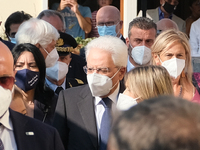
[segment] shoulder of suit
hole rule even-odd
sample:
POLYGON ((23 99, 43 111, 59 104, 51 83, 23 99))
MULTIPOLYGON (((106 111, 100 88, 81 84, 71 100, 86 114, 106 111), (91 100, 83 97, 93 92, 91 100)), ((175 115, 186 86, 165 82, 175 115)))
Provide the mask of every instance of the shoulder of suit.
POLYGON ((156 9, 149 9, 148 8, 147 13, 152 13, 153 11, 153 13, 158 11, 158 8, 154 8, 156 9))
POLYGON ((176 21, 179 22, 186 22, 184 20, 174 14, 173 15, 172 20, 176 22, 176 21))
POLYGON ((14 111, 10 109, 9 112, 10 110, 10 114, 13 125, 21 126, 18 124, 14 124, 18 122, 21 124, 26 123, 24 122, 28 122, 25 124, 30 127, 33 127, 35 130, 37 126, 38 131, 39 129, 44 130, 53 130, 51 131, 55 130, 54 128, 49 125, 38 120, 33 118, 31 118, 20 113, 14 111))
MULTIPOLYGON (((158 8, 154 8, 156 9, 148 9, 146 12, 148 16, 149 13, 149 15, 156 12, 157 10, 158 12, 158 8)), ((142 17, 142 10, 140 10, 137 17, 142 17)))
POLYGON ((74 93, 75 92, 75 93, 78 93, 84 89, 86 88, 89 88, 88 84, 85 84, 80 86, 75 86, 75 87, 68 88, 66 90, 60 91, 63 92, 65 94, 65 93, 74 93), (79 92, 78 92, 79 91, 79 92))

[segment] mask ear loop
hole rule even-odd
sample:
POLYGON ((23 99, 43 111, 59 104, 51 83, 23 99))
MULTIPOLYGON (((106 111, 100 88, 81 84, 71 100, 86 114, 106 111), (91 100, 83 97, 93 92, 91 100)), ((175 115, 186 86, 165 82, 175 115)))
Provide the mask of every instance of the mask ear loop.
POLYGON ((45 52, 49 55, 49 54, 45 48, 43 48, 45 52))
POLYGON ((161 63, 163 63, 160 58, 158 54, 157 55, 157 56, 159 59, 161 63))
MULTIPOLYGON (((112 80, 117 73, 118 73, 121 68, 121 66, 116 73, 109 79, 112 80)), ((119 81, 115 83, 114 86, 111 86, 113 87, 108 90, 112 90, 119 82, 119 81)))

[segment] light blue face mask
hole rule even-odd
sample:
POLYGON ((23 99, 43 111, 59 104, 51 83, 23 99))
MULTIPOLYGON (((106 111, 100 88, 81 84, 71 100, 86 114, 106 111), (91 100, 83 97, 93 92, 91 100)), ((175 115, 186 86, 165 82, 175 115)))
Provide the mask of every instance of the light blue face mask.
POLYGON ((11 41, 11 43, 16 44, 16 39, 14 38, 9 37, 9 38, 11 41))
POLYGON ((116 27, 118 24, 117 22, 117 24, 110 26, 105 26, 107 25, 101 26, 97 26, 98 32, 100 36, 108 35, 113 36, 117 36, 118 33, 116 33, 116 27))

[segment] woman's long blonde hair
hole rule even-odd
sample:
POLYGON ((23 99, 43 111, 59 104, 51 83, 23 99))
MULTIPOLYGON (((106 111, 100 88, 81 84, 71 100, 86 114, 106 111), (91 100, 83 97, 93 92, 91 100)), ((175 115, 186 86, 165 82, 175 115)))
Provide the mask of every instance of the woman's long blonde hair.
MULTIPOLYGON (((180 31, 175 30, 171 29, 172 30, 167 30, 162 32, 156 39, 154 43, 151 48, 152 52, 152 55, 161 55, 159 54, 163 51, 167 51, 168 49, 173 43, 178 42, 184 47, 186 54, 186 58, 184 71, 185 75, 187 78, 187 80, 191 82, 192 80, 192 73, 193 71, 191 61, 191 52, 189 43, 188 38, 186 34, 180 31)), ((152 58, 151 64, 156 65, 154 57, 153 57, 152 58)))
POLYGON ((160 95, 172 95, 174 94, 171 80, 170 76, 165 68, 161 66, 156 66, 151 65, 147 66, 143 66, 137 67, 128 72, 125 76, 125 84, 126 86, 133 95, 140 98, 140 100, 143 100, 159 96, 160 95))

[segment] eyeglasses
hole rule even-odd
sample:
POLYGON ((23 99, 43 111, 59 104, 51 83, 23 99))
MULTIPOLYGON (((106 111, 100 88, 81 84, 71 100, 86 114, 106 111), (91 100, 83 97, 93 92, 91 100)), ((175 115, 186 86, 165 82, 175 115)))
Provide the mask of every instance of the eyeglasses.
MULTIPOLYGON (((116 25, 115 24, 115 22, 113 21, 109 21, 111 22, 102 22, 101 24, 101 22, 97 24, 97 28, 99 26, 105 26, 103 25, 108 26, 116 25)), ((117 26, 120 21, 117 23, 116 23, 117 26)))
POLYGON ((10 87, 12 87, 15 81, 15 78, 11 76, 1 76, 0 79, 0 86, 1 86, 6 89, 10 89, 10 87))
MULTIPOLYGON (((95 68, 97 69, 90 67, 84 66, 83 68, 85 73, 87 74, 88 73, 92 73, 96 70, 99 74, 106 74, 111 71, 110 70, 110 69, 106 67, 104 68, 95 68)), ((119 67, 115 67, 113 68, 117 68, 119 67)))

